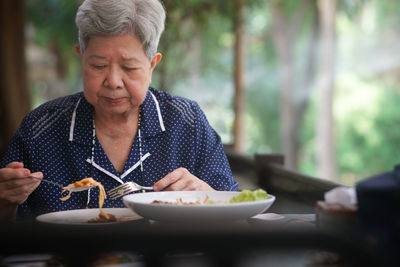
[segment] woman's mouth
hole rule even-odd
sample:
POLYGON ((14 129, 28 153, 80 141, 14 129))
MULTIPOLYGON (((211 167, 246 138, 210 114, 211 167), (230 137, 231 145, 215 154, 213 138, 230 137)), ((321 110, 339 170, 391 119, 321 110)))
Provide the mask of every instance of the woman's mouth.
POLYGON ((105 101, 111 104, 118 104, 122 102, 123 102, 124 98, 114 98, 104 97, 105 101))

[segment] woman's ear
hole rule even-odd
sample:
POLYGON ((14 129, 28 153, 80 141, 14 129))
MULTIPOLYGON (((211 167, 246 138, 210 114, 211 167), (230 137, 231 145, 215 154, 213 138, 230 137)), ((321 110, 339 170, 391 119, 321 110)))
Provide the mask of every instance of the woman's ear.
POLYGON ((151 63, 150 68, 150 84, 152 80, 152 75, 153 71, 156 66, 160 61, 162 57, 161 53, 156 53, 150 63, 151 63))
POLYGON ((81 46, 77 45, 75 47, 76 52, 80 55, 81 55, 81 52, 80 47, 81 46))
POLYGON ((162 54, 160 53, 156 53, 153 58, 151 62, 151 71, 153 71, 155 67, 160 61, 162 58, 162 54))

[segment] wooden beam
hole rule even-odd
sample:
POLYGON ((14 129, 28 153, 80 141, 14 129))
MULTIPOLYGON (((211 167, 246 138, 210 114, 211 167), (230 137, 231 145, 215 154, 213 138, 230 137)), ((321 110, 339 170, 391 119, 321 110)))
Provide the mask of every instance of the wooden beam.
POLYGON ((4 0, 0 2, 0 130, 0 158, 2 158, 8 146, 10 139, 17 129, 22 119, 30 111, 30 97, 27 82, 26 74, 25 49, 24 27, 25 23, 25 4, 23 0, 4 0))

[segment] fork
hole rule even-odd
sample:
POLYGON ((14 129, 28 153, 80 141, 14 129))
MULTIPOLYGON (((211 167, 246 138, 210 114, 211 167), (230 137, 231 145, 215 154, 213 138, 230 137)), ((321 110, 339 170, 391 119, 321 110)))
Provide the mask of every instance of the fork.
POLYGON ((127 182, 108 191, 107 192, 108 196, 113 200, 133 192, 143 190, 153 190, 153 187, 142 186, 134 182, 130 181, 131 182, 127 182))
POLYGON ((48 183, 52 184, 61 188, 61 189, 65 189, 63 188, 65 187, 55 182, 44 179, 39 178, 34 176, 30 176, 27 178, 32 178, 48 183))
POLYGON ((85 186, 73 188, 69 188, 57 183, 46 179, 42 179, 34 176, 29 176, 29 178, 33 178, 50 184, 60 187, 61 189, 69 191, 74 192, 84 191, 89 189, 93 187, 94 186, 85 186))

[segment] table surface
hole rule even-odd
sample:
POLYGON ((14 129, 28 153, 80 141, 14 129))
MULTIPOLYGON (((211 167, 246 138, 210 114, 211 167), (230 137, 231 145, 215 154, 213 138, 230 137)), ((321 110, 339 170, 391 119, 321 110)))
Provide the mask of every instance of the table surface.
POLYGON ((333 251, 349 262, 362 259, 368 259, 364 252, 352 243, 320 230, 316 227, 314 214, 281 214, 282 218, 275 220, 266 220, 253 218, 243 221, 219 224, 184 224, 151 222, 144 219, 113 224, 67 225, 60 225, 36 222, 24 222, 2 223, 0 229, 0 256, 31 253, 49 253, 63 257, 67 261, 69 266, 85 266, 94 256, 106 251, 130 251, 142 255, 146 258, 146 266, 160 266, 160 260, 170 253, 185 252, 200 252, 208 255, 217 262, 216 266, 226 266, 238 260, 242 255, 251 251, 292 251, 305 250, 322 250, 333 251))

